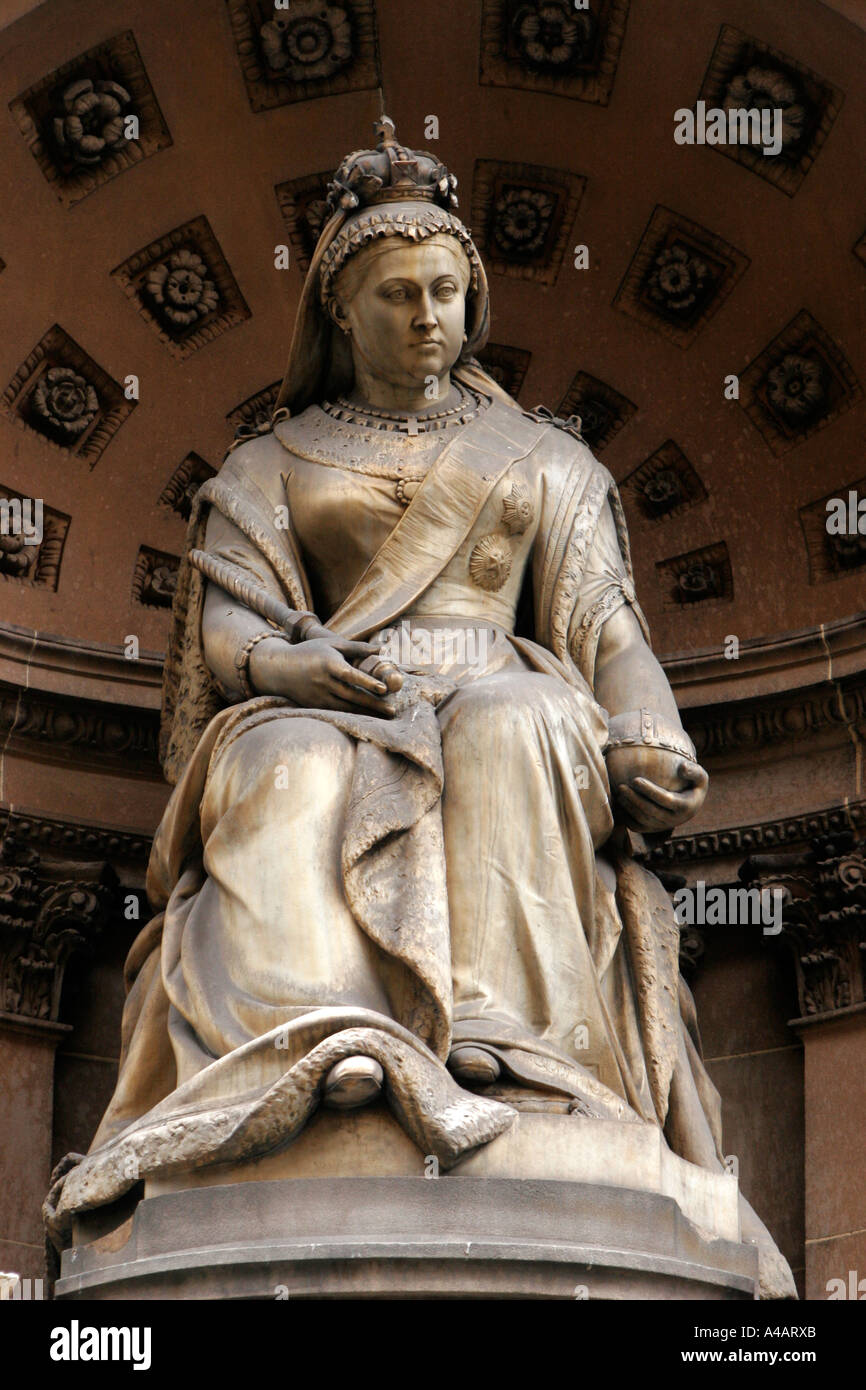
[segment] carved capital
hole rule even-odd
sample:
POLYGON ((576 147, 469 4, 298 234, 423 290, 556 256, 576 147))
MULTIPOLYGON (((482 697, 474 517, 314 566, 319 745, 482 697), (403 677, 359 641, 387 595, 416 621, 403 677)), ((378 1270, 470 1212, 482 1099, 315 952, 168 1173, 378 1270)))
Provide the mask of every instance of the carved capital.
POLYGON ((739 874, 743 880, 783 892, 783 937, 793 950, 801 1015, 805 1017, 847 1009, 866 1000, 864 957, 866 953, 866 840, 849 831, 815 840, 801 852, 754 855, 745 862, 739 874))
POLYGON ((58 1022, 65 967, 74 952, 90 949, 105 920, 114 897, 116 878, 112 869, 105 863, 80 863, 47 859, 8 834, 0 844, 0 1012, 24 1019, 58 1022))

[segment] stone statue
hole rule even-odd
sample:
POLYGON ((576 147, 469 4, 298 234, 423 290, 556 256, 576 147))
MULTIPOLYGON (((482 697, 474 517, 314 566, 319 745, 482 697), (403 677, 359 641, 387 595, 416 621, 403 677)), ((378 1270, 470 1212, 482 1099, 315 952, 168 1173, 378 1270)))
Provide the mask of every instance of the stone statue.
MULTIPOLYGON (((119 1083, 87 1157, 68 1159, 46 1204, 50 1232, 62 1246, 75 1216, 114 1201, 141 1179, 247 1160, 290 1144, 320 1106, 345 1110, 383 1102, 421 1151, 448 1168, 505 1133, 520 1113, 542 1112, 661 1128, 672 1151, 692 1164, 723 1172, 718 1096, 702 1064, 692 999, 678 972, 678 930, 666 891, 632 853, 641 832, 662 833, 696 813, 707 787, 635 597, 624 516, 613 480, 580 438, 579 422, 522 410, 477 363, 489 318, 486 274, 469 232, 455 214, 455 180, 433 156, 403 148, 383 117, 377 149, 349 155, 330 186, 330 211, 305 282, 288 367, 270 429, 232 448, 220 474, 199 488, 179 577, 164 684, 162 755, 173 793, 155 839, 146 886, 156 914, 131 949, 119 1083)), ((759 1246, 764 1295, 791 1295, 790 1272, 751 1208, 742 1201, 742 1232, 759 1246)))

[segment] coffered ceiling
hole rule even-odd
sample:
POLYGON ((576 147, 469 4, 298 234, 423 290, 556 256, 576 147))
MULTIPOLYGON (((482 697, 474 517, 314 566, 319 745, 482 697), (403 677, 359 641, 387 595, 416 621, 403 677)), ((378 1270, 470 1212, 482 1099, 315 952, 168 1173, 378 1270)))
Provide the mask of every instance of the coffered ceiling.
POLYGON ((585 436, 623 488, 641 597, 661 653, 711 648, 838 620, 866 608, 866 536, 828 537, 825 499, 864 490, 866 203, 863 190, 866 35, 854 24, 856 5, 794 0, 592 0, 585 11, 564 0, 345 0, 274 7, 268 0, 51 0, 32 8, 18 0, 0 37, 0 159, 8 192, 0 208, 0 496, 44 499, 43 544, 0 552, 2 618, 27 627, 118 647, 133 633, 143 649, 161 650, 191 492, 218 467, 235 430, 256 430, 272 404, 330 173, 348 150, 369 144, 382 98, 404 142, 433 149, 458 176, 461 212, 472 228, 490 273, 493 321, 485 363, 522 404, 580 416, 585 436), (782 150, 773 158, 752 147, 676 143, 676 111, 705 106, 780 108, 782 150))

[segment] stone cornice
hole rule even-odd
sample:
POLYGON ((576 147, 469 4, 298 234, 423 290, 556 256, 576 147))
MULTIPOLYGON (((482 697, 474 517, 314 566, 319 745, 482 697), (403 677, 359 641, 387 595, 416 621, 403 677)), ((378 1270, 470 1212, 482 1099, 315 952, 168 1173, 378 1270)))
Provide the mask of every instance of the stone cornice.
POLYGON ((158 711, 160 706, 163 654, 159 652, 142 652, 136 661, 125 659, 123 647, 88 642, 53 634, 48 634, 11 624, 0 623, 0 683, 108 704, 113 703, 158 711))
POLYGON ((698 757, 711 768, 715 759, 730 758, 781 743, 800 741, 834 729, 843 732, 866 719, 866 670, 810 687, 776 692, 748 699, 681 708, 683 723, 694 743, 698 757))
POLYGON ((159 710, 66 698, 58 694, 0 684, 0 737, 6 750, 21 750, 30 756, 88 764, 96 763, 121 767, 129 774, 160 778, 157 753, 159 710))
POLYGON ((691 835, 677 835, 662 843, 653 846, 649 853, 649 864, 654 870, 672 864, 684 864, 694 861, 744 857, 758 851, 774 851, 782 847, 804 844, 848 831, 857 831, 866 828, 866 800, 785 818, 702 832, 691 835))
POLYGON ((18 806, 0 804, 0 841, 12 835, 16 842, 55 855, 84 856, 89 860, 105 860, 113 865, 146 862, 149 855, 153 836, 152 832, 137 832, 110 826, 98 826, 69 818, 54 817, 18 806))

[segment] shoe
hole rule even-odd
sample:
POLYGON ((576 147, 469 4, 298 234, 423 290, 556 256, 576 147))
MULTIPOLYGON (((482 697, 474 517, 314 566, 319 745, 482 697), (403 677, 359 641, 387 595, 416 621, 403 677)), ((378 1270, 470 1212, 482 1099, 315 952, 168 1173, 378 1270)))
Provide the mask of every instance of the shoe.
POLYGON ((475 1085, 484 1085, 492 1083, 499 1079, 501 1072, 500 1064, 494 1056, 481 1048, 470 1045, 461 1045, 452 1050, 448 1062, 449 1069, 459 1081, 475 1085))
POLYGON ((330 1069, 324 1081, 324 1103, 331 1108, 349 1110, 360 1107, 372 1101, 381 1093, 384 1082, 384 1074, 381 1065, 374 1059, 364 1055, 356 1055, 345 1058, 330 1069))

